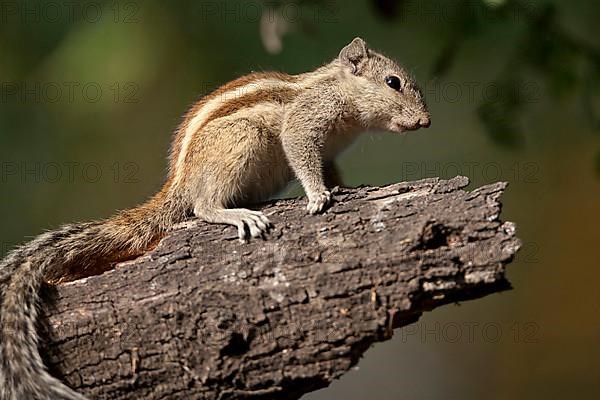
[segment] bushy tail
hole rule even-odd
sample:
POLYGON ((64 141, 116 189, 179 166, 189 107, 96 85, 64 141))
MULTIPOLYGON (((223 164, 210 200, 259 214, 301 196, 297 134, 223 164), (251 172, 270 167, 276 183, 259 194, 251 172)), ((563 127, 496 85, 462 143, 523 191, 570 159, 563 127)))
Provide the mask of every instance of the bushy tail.
POLYGON ((85 268, 100 260, 113 259, 115 254, 139 254, 160 238, 167 229, 185 218, 185 210, 182 204, 171 198, 167 191, 163 190, 147 203, 134 209, 125 211, 107 220, 63 226, 57 230, 42 234, 29 243, 14 250, 0 264, 0 297, 1 303, 0 316, 0 400, 86 400, 83 396, 70 389, 48 373, 38 351, 39 339, 36 330, 36 322, 38 317, 39 291, 48 274, 67 265, 75 265, 79 268, 85 268))

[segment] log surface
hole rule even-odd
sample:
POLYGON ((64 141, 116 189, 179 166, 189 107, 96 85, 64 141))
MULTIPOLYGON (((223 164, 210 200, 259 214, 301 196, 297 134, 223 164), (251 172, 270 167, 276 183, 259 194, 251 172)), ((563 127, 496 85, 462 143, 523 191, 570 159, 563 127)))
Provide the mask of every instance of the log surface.
POLYGON ((52 305, 46 312, 47 338, 43 353, 53 373, 75 389, 95 399, 297 399, 305 393, 324 387, 350 369, 372 343, 389 339, 394 329, 416 321, 423 312, 450 302, 472 299, 510 288, 504 269, 520 246, 513 223, 500 221, 500 197, 507 184, 500 182, 465 192, 468 178, 458 177, 450 180, 428 179, 385 186, 338 189, 333 206, 324 215, 308 216, 305 211, 306 199, 282 200, 267 204, 263 210, 276 227, 267 239, 240 245, 235 228, 192 221, 174 229, 152 252, 104 274, 47 289, 52 305))

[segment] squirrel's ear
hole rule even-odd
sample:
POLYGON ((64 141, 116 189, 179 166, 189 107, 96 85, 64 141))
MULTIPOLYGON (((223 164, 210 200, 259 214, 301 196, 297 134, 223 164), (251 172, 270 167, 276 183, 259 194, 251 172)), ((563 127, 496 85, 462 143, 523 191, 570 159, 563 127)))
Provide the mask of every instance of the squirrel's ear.
POLYGON ((353 73, 356 73, 358 70, 358 66, 360 62, 368 57, 368 50, 366 42, 362 38, 356 37, 346 46, 340 51, 339 56, 340 61, 345 65, 351 68, 353 73))

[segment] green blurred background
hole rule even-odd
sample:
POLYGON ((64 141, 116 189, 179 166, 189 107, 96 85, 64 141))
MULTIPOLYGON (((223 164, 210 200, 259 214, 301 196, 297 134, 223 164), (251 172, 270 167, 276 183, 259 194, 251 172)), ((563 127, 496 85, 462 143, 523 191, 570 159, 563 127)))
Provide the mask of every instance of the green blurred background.
MULTIPOLYGON (((499 180, 511 182, 504 198, 503 220, 515 221, 525 245, 508 270, 514 290, 455 306, 447 306, 425 315, 418 323, 397 332, 392 340, 372 348, 354 370, 326 389, 307 395, 306 399, 528 399, 598 398, 600 394, 600 290, 600 230, 600 1, 464 0, 410 1, 395 0, 319 1, 81 1, 0 1, 0 6, 0 242, 2 255, 18 242, 65 222, 101 218, 142 201, 162 185, 171 133, 186 109, 196 98, 225 82, 253 70, 282 70, 293 74, 312 69, 336 56, 339 49, 357 35, 406 66, 422 85, 432 114, 432 127, 404 137, 377 132, 365 135, 339 159, 347 185, 382 184, 431 176, 469 175, 473 187, 499 180)), ((302 193, 296 185, 284 195, 302 193)))

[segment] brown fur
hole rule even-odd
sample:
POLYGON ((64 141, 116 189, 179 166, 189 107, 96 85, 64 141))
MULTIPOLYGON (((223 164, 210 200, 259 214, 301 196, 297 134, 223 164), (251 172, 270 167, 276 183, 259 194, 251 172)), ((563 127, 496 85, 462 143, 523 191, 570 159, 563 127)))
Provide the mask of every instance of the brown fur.
POLYGON ((236 99, 226 103, 214 112, 210 114, 206 121, 201 125, 199 129, 204 128, 210 121, 227 116, 231 115, 240 110, 249 108, 257 104, 270 102, 282 105, 288 103, 298 94, 298 90, 283 88, 264 91, 243 95, 236 99))
POLYGON ((311 213, 321 212, 331 201, 330 186, 342 184, 333 160, 337 154, 353 141, 361 129, 376 128, 399 132, 429 125, 429 115, 420 91, 408 74, 393 61, 369 49, 363 40, 356 38, 342 50, 336 59, 314 71, 294 76, 278 73, 254 73, 228 83, 203 98, 189 110, 175 134, 170 152, 168 179, 160 192, 141 206, 121 212, 106 220, 68 225, 41 235, 10 253, 0 264, 0 400, 86 400, 48 374, 39 354, 36 327, 40 286, 44 281, 63 282, 105 271, 119 261, 136 257, 156 245, 168 229, 188 216, 190 212, 207 222, 234 225, 241 241, 259 237, 268 232, 270 223, 262 213, 241 207, 268 199, 296 176, 304 188, 308 198, 307 210, 311 213), (397 90, 385 82, 391 75, 401 80, 401 87, 397 90))
POLYGON ((276 79, 287 82, 294 82, 299 78, 288 74, 277 72, 256 72, 235 79, 221 86, 212 92, 204 96, 191 107, 186 113, 182 122, 176 131, 170 151, 169 162, 169 171, 173 172, 175 168, 175 164, 178 155, 181 149, 181 144, 185 131, 191 120, 208 101, 234 89, 243 87, 249 84, 260 80, 269 78, 276 79))

